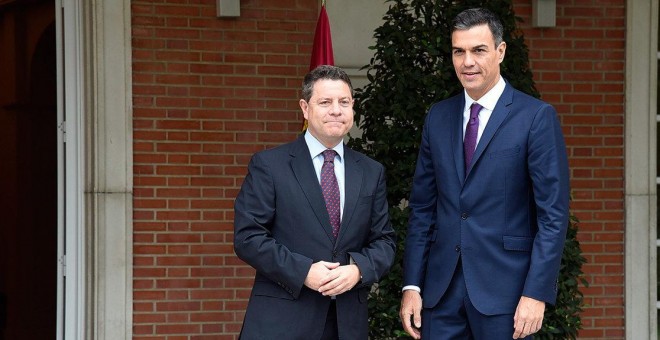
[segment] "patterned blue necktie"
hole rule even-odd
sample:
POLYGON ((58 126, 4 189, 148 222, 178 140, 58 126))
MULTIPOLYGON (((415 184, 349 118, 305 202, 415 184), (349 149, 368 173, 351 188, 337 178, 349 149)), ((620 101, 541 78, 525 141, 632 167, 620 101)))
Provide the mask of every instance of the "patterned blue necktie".
POLYGON ((324 161, 321 171, 320 182, 326 206, 330 219, 330 223, 332 227, 332 231, 335 238, 337 237, 340 225, 340 196, 338 184, 335 174, 334 167, 334 159, 337 154, 334 150, 330 149, 323 151, 324 161))
POLYGON ((465 171, 466 175, 472 161, 473 155, 476 147, 479 123, 478 115, 483 106, 475 102, 471 105, 470 112, 470 117, 466 128, 464 140, 464 151, 465 171))

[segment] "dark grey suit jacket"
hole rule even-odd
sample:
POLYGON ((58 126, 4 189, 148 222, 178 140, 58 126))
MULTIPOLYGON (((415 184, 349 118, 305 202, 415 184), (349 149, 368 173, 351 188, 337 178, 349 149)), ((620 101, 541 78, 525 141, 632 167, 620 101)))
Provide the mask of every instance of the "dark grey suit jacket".
POLYGON ((236 254, 244 261, 256 269, 256 275, 241 334, 241 339, 320 339, 331 299, 303 285, 312 263, 319 261, 339 262, 345 266, 352 259, 359 268, 363 279, 353 289, 336 297, 339 336, 345 339, 367 339, 368 329, 366 300, 371 285, 379 280, 389 269, 393 261, 395 249, 395 235, 389 220, 384 169, 382 165, 360 153, 345 147, 345 204, 339 235, 334 239, 322 193, 304 137, 300 136, 296 141, 254 154, 248 167, 248 173, 235 202, 235 224, 234 245, 236 254))

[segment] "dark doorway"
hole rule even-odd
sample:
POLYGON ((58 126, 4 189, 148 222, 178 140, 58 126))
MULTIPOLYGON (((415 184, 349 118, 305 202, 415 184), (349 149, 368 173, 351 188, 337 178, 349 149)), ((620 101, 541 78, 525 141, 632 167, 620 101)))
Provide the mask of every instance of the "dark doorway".
POLYGON ((56 335, 57 297, 57 118, 57 94, 55 7, 54 1, 28 0, 0 2, 0 206, 3 212, 0 221, 0 340, 54 339, 56 335))

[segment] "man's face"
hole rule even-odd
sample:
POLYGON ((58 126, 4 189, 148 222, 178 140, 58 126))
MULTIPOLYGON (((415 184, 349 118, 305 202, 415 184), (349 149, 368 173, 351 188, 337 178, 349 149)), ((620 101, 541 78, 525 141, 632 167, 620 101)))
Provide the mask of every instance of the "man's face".
POLYGON ((495 47, 494 37, 488 26, 484 25, 475 26, 467 30, 457 30, 452 33, 452 59, 455 71, 461 83, 471 98, 477 100, 495 86, 499 79, 500 71, 500 66, 505 54, 506 44, 503 42, 495 47))
POLYGON ((353 124, 353 99, 349 86, 345 82, 338 80, 321 79, 315 82, 313 86, 312 95, 308 103, 302 98, 299 103, 305 117, 308 121, 308 131, 325 146, 331 148, 337 145, 349 131, 353 124))

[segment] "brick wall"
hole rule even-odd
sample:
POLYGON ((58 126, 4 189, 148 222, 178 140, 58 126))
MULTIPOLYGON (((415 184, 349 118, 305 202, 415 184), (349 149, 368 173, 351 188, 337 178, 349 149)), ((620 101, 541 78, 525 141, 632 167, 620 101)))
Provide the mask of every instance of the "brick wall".
POLYGON ((515 13, 524 19, 522 26, 530 53, 530 59, 537 87, 543 99, 553 104, 559 113, 569 151, 573 200, 571 204, 572 211, 580 220, 578 238, 587 261, 583 268, 590 286, 582 289, 588 306, 582 316, 584 328, 580 333, 580 338, 624 338, 624 125, 625 0, 557 0, 557 25, 553 28, 531 28, 531 1, 517 0, 515 13))
POLYGON ((245 173, 248 160, 255 151, 293 139, 301 130, 301 116, 297 101, 301 80, 307 70, 318 10, 318 2, 306 0, 241 1, 241 16, 237 18, 216 18, 215 0, 136 0, 132 2, 134 143, 134 339, 233 339, 240 328, 254 273, 234 256, 233 249, 233 202, 245 173))
MULTIPOLYGON (((136 0, 132 1, 134 138, 134 339, 234 339, 240 327, 254 271, 234 257, 232 245, 233 202, 252 152, 293 139, 300 130, 301 115, 297 103, 301 78, 307 71, 313 33, 318 13, 317 0, 242 0, 240 18, 215 18, 215 0, 136 0)), ((572 210, 581 219, 579 238, 588 261, 584 268, 591 286, 584 290, 587 305, 581 338, 623 338, 623 192, 624 50, 625 0, 557 0, 557 28, 532 28, 530 0, 516 0, 516 13, 521 16, 538 89, 545 100, 555 105, 561 117, 569 149, 573 195, 572 210)))

